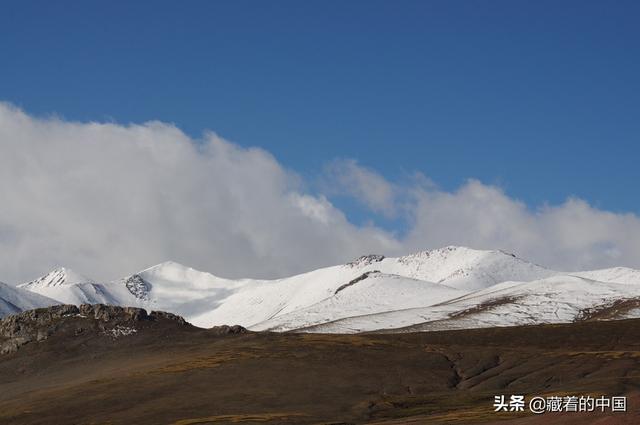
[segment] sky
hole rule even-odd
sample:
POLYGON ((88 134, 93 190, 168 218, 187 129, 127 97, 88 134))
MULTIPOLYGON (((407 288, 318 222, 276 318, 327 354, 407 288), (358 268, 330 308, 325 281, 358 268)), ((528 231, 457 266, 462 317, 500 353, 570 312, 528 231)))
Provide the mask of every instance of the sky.
POLYGON ((640 267, 640 197, 638 192, 640 147, 640 3, 633 1, 513 1, 314 1, 68 2, 6 1, 0 14, 0 236, 0 280, 12 283, 38 276, 56 265, 67 265, 100 279, 113 279, 170 258, 223 276, 277 277, 343 261, 371 252, 393 255, 451 244, 506 250, 551 267, 567 269, 623 265, 640 267))

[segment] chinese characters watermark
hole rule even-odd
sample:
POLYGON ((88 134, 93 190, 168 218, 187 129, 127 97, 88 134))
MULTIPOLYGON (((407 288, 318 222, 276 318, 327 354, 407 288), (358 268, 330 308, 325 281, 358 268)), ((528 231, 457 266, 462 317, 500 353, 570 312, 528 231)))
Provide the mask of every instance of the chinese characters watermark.
POLYGON ((626 396, 599 396, 595 397, 591 396, 550 396, 546 397, 536 396, 527 399, 524 395, 496 395, 494 398, 493 407, 495 412, 522 412, 529 411, 535 414, 540 414, 548 412, 609 412, 614 413, 627 411, 627 400, 626 396))

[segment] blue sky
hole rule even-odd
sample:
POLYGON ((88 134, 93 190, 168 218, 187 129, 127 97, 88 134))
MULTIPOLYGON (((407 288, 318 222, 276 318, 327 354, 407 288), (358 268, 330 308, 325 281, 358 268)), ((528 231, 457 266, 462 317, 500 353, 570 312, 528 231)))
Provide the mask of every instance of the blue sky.
POLYGON ((117 278, 168 259, 228 277, 280 277, 350 260, 365 253, 399 255, 449 245, 505 250, 546 266, 569 270, 625 265, 640 268, 640 166, 640 3, 636 1, 204 1, 112 1, 40 2, 2 1, 0 18, 0 182, 0 280, 16 282, 35 277, 60 264, 97 278, 117 278), (136 125, 156 119, 173 125, 136 125), (424 184, 417 172, 437 185, 424 184))
MULTIPOLYGON (((260 146, 273 154, 282 164, 313 180, 328 162, 336 157, 353 158, 396 182, 418 170, 446 190, 453 190, 470 177, 501 186, 511 196, 534 206, 547 202, 555 204, 575 195, 604 210, 640 212, 640 197, 635 185, 640 179, 640 47, 640 3, 633 1, 507 1, 349 1, 107 2, 85 1, 72 3, 20 1, 3 2, 0 18, 0 98, 39 116, 55 113, 69 120, 113 120, 122 124, 156 119, 171 122, 196 138, 207 128, 242 146, 260 146)), ((334 199, 358 222, 362 213, 346 199, 334 199)))

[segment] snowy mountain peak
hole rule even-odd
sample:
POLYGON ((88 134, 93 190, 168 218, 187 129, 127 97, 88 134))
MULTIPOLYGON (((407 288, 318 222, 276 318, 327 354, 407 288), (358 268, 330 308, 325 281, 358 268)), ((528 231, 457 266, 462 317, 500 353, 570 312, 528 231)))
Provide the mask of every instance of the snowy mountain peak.
POLYGON ((511 254, 496 250, 479 250, 458 246, 447 246, 447 247, 423 251, 394 259, 395 264, 385 264, 386 267, 380 266, 382 272, 398 274, 414 278, 448 285, 457 288, 470 290, 481 289, 499 282, 510 280, 527 280, 538 279, 550 276, 555 272, 525 261, 511 254))
POLYGON ((166 261, 161 263, 160 263, 143 270, 137 274, 142 276, 151 274, 174 275, 182 275, 192 273, 203 273, 210 274, 208 273, 199 271, 190 267, 174 261, 166 261))
POLYGON ((487 250, 475 249, 463 246, 450 245, 445 247, 421 251, 401 257, 400 258, 407 261, 420 259, 437 258, 445 259, 456 258, 471 260, 494 256, 502 256, 514 258, 519 258, 514 254, 499 250, 487 250))
POLYGON ((360 267, 369 265, 375 263, 379 262, 385 259, 385 256, 376 254, 371 254, 367 255, 364 255, 347 264, 347 266, 354 267, 360 267))
POLYGON ((173 302, 191 302, 202 301, 205 293, 214 292, 235 288, 241 285, 242 280, 234 280, 221 278, 207 272, 200 271, 173 261, 167 261, 141 271, 125 280, 129 280, 128 290, 138 297, 144 293, 153 293, 157 301, 158 297, 173 302))
POLYGON ((66 285, 73 285, 85 283, 94 283, 94 281, 66 267, 58 267, 45 275, 32 281, 18 285, 18 287, 31 290, 38 288, 45 288, 56 287, 66 285))

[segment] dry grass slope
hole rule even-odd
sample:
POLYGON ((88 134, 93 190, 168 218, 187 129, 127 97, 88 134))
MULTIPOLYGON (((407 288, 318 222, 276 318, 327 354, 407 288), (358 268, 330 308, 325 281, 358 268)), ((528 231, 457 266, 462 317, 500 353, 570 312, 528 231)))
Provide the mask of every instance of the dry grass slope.
MULTIPOLYGON (((283 424, 481 424, 496 423, 525 425, 541 423, 539 418, 524 414, 495 414, 492 409, 494 394, 551 395, 586 394, 627 395, 640 404, 640 390, 640 320, 585 322, 563 325, 397 334, 340 335, 251 333, 226 335, 166 321, 146 322, 137 333, 113 339, 91 328, 82 317, 70 317, 57 324, 57 331, 45 340, 24 345, 16 352, 0 356, 0 424, 25 425, 73 424, 158 425, 260 423, 283 424)), ((563 416, 546 417, 546 424, 587 424, 598 419, 607 422, 613 419, 599 415, 591 417, 563 416)), ((613 424, 640 424, 637 407, 628 414, 615 416, 613 424)))

